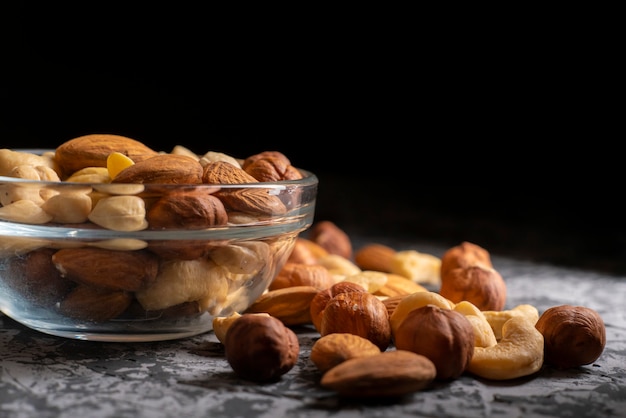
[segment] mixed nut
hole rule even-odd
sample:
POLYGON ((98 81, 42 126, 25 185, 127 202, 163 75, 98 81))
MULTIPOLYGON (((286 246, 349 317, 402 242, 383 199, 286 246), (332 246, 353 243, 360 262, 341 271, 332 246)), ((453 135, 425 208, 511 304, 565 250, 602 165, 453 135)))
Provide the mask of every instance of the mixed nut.
POLYGON ((178 145, 170 152, 158 152, 131 138, 107 134, 90 134, 66 141, 54 149, 40 153, 0 148, 0 198, 0 219, 7 228, 0 231, 0 267, 9 273, 2 275, 2 291, 10 294, 6 300, 16 300, 59 317, 100 324, 111 320, 146 321, 163 318, 194 318, 204 313, 212 315, 241 310, 258 297, 277 273, 293 247, 297 232, 279 232, 255 239, 233 239, 181 238, 176 231, 200 231, 230 227, 281 224, 290 210, 300 204, 300 196, 287 185, 271 186, 267 182, 304 179, 305 175, 281 152, 269 151, 239 159, 213 151, 198 155, 178 145), (39 238, 6 231, 20 224, 110 233, 111 238, 39 238), (171 239, 149 234, 170 231, 171 239), (137 239, 139 232, 150 238, 137 239))
POLYGON ((276 277, 277 285, 269 288, 249 310, 213 320, 216 335, 227 351, 252 346, 265 338, 251 328, 238 339, 228 339, 230 325, 247 321, 251 315, 264 315, 280 320, 285 325, 311 325, 321 334, 311 347, 310 360, 321 373, 320 385, 348 397, 401 396, 430 387, 434 381, 444 382, 456 379, 465 374, 492 380, 509 380, 537 373, 546 364, 559 368, 577 367, 592 363, 602 354, 606 341, 604 324, 598 313, 587 307, 563 305, 548 309, 541 316, 534 306, 525 304, 504 310, 507 295, 505 281, 492 265, 489 251, 475 244, 464 242, 447 250, 441 258, 412 251, 397 251, 382 244, 368 244, 354 252, 348 236, 330 221, 323 221, 313 225, 310 236, 301 235, 282 272, 276 277), (324 266, 335 280, 331 285, 319 266, 324 266), (432 285, 439 286, 439 291, 427 290, 432 285))

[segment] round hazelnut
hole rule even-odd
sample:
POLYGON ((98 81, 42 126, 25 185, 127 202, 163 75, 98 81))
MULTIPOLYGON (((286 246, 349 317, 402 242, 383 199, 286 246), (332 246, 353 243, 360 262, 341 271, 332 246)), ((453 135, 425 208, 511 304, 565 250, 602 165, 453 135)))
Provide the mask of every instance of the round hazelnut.
POLYGON ((590 364, 600 357, 606 344, 606 332, 603 320, 595 310, 583 306, 562 305, 549 308, 540 316, 534 327, 544 336, 544 350, 545 362, 558 368, 563 369, 590 364))
POLYGON ((278 319, 270 316, 251 314, 243 314, 230 325, 226 334, 224 343, 226 359, 235 373, 245 379, 256 381, 275 381, 294 367, 297 361, 300 349, 298 339, 295 333, 278 319))
POLYGON ((426 305, 410 312, 400 324, 395 335, 395 345, 397 349, 411 351, 429 358, 436 366, 438 380, 446 380, 458 378, 467 368, 473 356, 475 345, 474 327, 464 315, 456 311, 445 309, 432 305, 426 305))
POLYGON ((365 292, 365 289, 360 285, 356 283, 343 281, 344 282, 339 282, 326 289, 320 291, 311 299, 310 310, 311 321, 318 332, 321 330, 321 324, 324 308, 325 310, 327 304, 332 298, 341 293, 348 292, 365 292))
POLYGON ((488 268, 493 268, 489 252, 485 248, 470 242, 463 242, 460 244, 450 248, 444 253, 441 259, 441 265, 440 270, 442 276, 446 275, 448 271, 461 267, 466 267, 475 265, 479 265, 488 268))
POLYGON ((333 333, 350 333, 368 339, 378 347, 381 351, 385 351, 391 343, 391 327, 387 309, 383 302, 374 295, 368 292, 361 291, 340 293, 330 300, 323 311, 319 333, 323 336, 333 333))
POLYGON ((441 285, 439 293, 444 297, 455 303, 463 301, 469 301, 482 311, 499 311, 503 309, 505 305, 507 294, 506 284, 499 272, 494 269, 476 265, 461 267, 450 270, 446 275, 441 277, 441 285))

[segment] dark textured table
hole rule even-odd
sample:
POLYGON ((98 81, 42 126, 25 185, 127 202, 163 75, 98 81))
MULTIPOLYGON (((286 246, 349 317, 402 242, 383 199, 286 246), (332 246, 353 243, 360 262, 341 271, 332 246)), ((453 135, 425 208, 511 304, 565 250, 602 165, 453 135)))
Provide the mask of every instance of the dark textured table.
MULTIPOLYGON (((389 417, 412 416, 437 417, 626 417, 626 277, 596 271, 565 267, 494 255, 493 264, 506 280, 508 293, 506 310, 521 304, 533 304, 541 313, 549 307, 562 304, 583 305, 597 310, 606 323, 607 343, 604 352, 593 364, 561 372, 546 366, 536 375, 508 381, 489 381, 466 375, 448 383, 437 382, 430 388, 401 399, 356 401, 343 399, 317 385, 321 376, 309 359, 311 345, 319 335, 311 328, 295 327, 301 346, 301 356, 296 366, 275 383, 260 384, 244 381, 234 375, 223 355, 223 348, 212 332, 181 340, 146 343, 108 343, 80 341, 51 336, 33 331, 4 316, 0 316, 0 417, 12 418, 25 417, 134 417, 389 417)), ((413 249, 441 256, 445 248, 438 245, 414 241, 392 242, 397 249, 413 249)), ((366 241, 362 239, 355 242, 355 247, 366 241)))

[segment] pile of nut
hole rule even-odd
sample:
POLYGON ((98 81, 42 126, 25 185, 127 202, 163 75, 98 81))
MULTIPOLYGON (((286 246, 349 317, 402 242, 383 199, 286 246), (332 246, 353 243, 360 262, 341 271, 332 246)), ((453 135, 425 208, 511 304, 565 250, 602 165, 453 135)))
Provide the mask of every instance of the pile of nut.
POLYGON ((312 325, 320 334, 311 349, 310 360, 320 370, 322 386, 347 397, 402 396, 428 387, 435 381, 450 381, 466 374, 493 380, 509 380, 537 373, 545 364, 562 369, 590 364, 602 354, 607 339, 603 320, 595 310, 581 306, 561 305, 547 309, 541 316, 534 306, 526 304, 505 310, 506 283, 492 264, 489 251, 473 243, 464 242, 447 250, 441 258, 412 250, 398 251, 382 244, 368 244, 354 252, 348 235, 329 220, 313 224, 308 236, 299 237, 294 251, 267 291, 244 312, 213 319, 215 335, 224 346, 226 357, 234 372, 247 379, 261 381, 278 379, 295 365, 300 349, 295 333, 290 327, 296 325, 312 325), (437 292, 428 290, 427 285, 439 286, 437 292))
MULTIPOLYGON (((12 223, 129 232, 139 231, 194 230, 262 222, 269 223, 285 215, 298 197, 294 194, 277 195, 262 187, 219 187, 211 185, 234 185, 302 179, 303 175, 284 154, 274 151, 263 152, 240 160, 212 150, 200 156, 179 145, 167 153, 155 151, 137 140, 119 135, 91 134, 71 139, 42 155, 18 150, 0 149, 0 176, 9 177, 11 181, 0 182, 0 220, 12 223), (169 187, 184 184, 204 187, 169 187)), ((271 280, 293 246, 294 234, 229 244, 221 240, 143 240, 130 238, 78 241, 23 237, 14 235, 0 239, 0 261, 5 272, 2 276, 5 286, 15 293, 14 297, 63 316, 87 321, 102 322, 114 319, 191 318, 207 312, 213 315, 229 308, 241 310, 251 302, 239 290, 249 283, 248 290, 262 288, 250 298, 255 299, 271 280)))

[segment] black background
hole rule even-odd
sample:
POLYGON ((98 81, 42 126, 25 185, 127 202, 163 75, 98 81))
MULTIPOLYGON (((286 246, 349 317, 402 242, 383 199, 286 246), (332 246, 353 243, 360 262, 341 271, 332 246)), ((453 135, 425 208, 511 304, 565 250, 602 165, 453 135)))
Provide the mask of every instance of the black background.
POLYGON ((549 261, 612 269, 621 268, 626 246, 621 203, 623 165, 619 144, 623 131, 614 129, 618 113, 614 83, 615 62, 602 39, 611 29, 588 28, 578 22, 556 29, 545 22, 464 22, 462 12, 457 17, 410 14, 402 10, 211 10, 168 6, 161 10, 124 7, 46 5, 18 11, 4 18, 7 44, 3 62, 1 145, 10 148, 54 147, 67 140, 88 133, 113 133, 133 137, 158 150, 167 151, 180 144, 201 154, 212 149, 241 158, 267 149, 285 152, 294 165, 314 172, 320 180, 316 219, 330 219, 349 231, 383 236, 395 234, 453 245, 463 240, 473 241, 493 251, 549 261))

